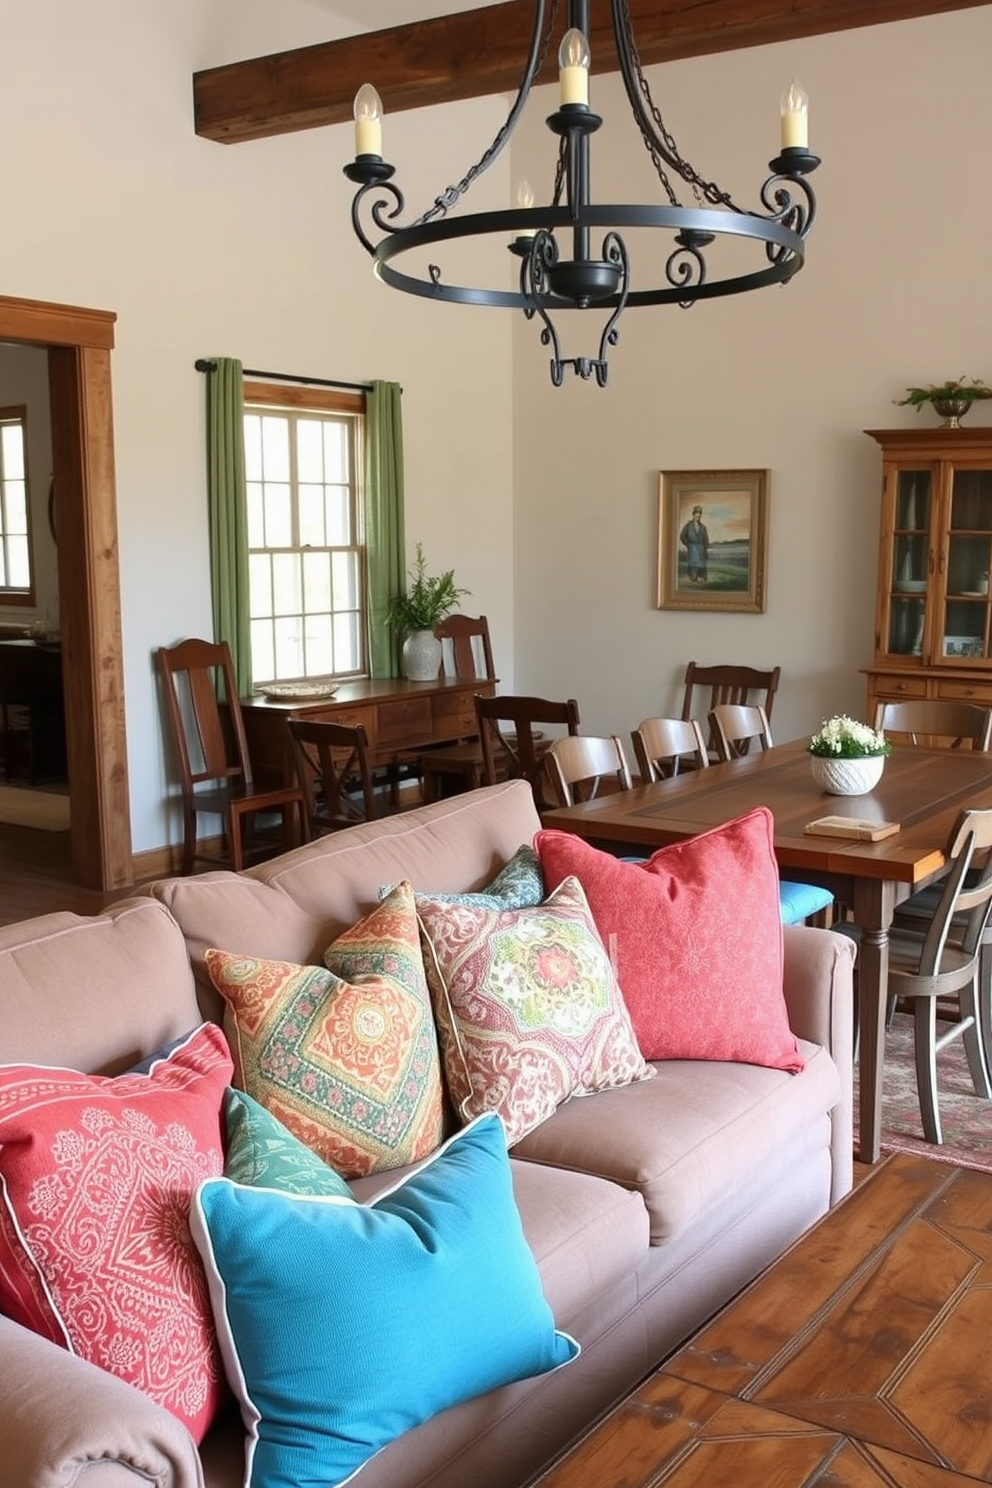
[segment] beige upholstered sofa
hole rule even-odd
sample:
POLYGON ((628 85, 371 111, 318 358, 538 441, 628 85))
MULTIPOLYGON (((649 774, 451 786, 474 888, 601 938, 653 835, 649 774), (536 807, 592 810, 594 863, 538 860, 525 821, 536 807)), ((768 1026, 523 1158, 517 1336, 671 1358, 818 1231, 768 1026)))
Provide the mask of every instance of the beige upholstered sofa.
MULTIPOLYGON (((405 1434, 376 1456, 359 1475, 364 1488, 512 1488, 525 1482, 847 1191, 851 1181, 852 953, 846 941, 823 930, 786 929, 785 997, 807 1064, 799 1075, 748 1065, 675 1061, 659 1066, 656 1078, 568 1103, 510 1153, 515 1197, 556 1324, 581 1343, 581 1356, 565 1368, 458 1405, 405 1434)), ((202 960, 208 946, 317 965, 327 944, 374 905, 381 887, 407 877, 418 890, 467 891, 482 887, 539 826, 527 785, 513 781, 320 840, 241 876, 222 872, 162 882, 104 915, 88 919, 63 913, 0 929, 0 1048, 5 1062, 29 1061, 115 1075, 205 1017, 221 1017, 202 960)), ((151 1482, 162 1488, 234 1488, 244 1471, 243 1429, 232 1404, 197 1449, 182 1425, 136 1390, 5 1318, 0 1318, 0 1483, 15 1488, 117 1488, 151 1482)), ((359 1197, 370 1196, 383 1179, 365 1178, 355 1185, 359 1197)))

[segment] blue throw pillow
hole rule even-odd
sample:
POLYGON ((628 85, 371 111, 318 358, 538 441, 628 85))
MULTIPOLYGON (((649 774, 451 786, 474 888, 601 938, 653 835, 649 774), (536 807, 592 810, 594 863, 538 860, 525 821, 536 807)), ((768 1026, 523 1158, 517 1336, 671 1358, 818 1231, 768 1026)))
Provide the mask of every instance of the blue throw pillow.
POLYGON ((330 1488, 343 1483, 399 1434, 463 1399, 565 1365, 580 1352, 576 1342, 556 1329, 515 1205, 503 1128, 497 1116, 489 1112, 461 1130, 406 1179, 364 1205, 331 1196, 306 1197, 241 1186, 224 1177, 203 1181, 193 1200, 190 1225, 206 1269, 222 1356, 248 1432, 245 1488, 292 1484, 299 1488, 330 1488))

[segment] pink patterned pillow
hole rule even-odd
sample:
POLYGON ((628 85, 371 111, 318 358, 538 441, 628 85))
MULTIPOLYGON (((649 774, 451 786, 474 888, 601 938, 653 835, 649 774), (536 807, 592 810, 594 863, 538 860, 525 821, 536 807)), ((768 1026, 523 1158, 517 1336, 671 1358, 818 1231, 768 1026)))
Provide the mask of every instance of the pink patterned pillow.
POLYGON ((0 1309, 16 1321, 136 1386, 183 1421, 197 1441, 204 1435, 221 1397, 221 1378, 205 1275, 189 1230, 190 1198, 200 1182, 223 1171, 222 1100, 234 1067, 223 1034, 215 1024, 203 1024, 151 1065, 149 1071, 109 1078, 56 1068, 22 1065, 0 1065, 0 1309))
POLYGON ((393 1169, 429 1156, 443 1141, 443 1093, 438 1049, 411 884, 399 883, 367 917, 341 935, 325 953, 326 969, 207 950, 205 958, 210 977, 226 1004, 224 1022, 235 1060, 236 1083, 282 1122, 290 1132, 346 1178, 393 1169))
POLYGON ((569 1098, 649 1078, 654 1073, 641 1057, 610 963, 594 926, 581 886, 570 878, 541 905, 512 911, 480 907, 417 894, 417 907, 425 939, 425 958, 436 1010, 444 1066, 452 1102, 464 1121, 494 1109, 503 1121, 509 1145, 519 1140, 569 1098))
POLYGON ((573 834, 543 828, 534 841, 548 889, 574 874, 583 884, 597 928, 609 950, 640 1046, 647 1059, 705 1059, 750 1063, 799 1072, 805 1065, 788 1022, 783 993, 783 942, 770 810, 761 806, 743 816, 690 839, 664 847, 643 863, 625 862, 595 848, 573 834))

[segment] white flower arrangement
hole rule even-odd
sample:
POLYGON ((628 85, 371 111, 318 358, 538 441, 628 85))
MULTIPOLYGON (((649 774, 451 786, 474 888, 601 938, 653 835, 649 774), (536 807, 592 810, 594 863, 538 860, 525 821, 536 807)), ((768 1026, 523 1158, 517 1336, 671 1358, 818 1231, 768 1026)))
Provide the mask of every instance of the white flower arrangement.
POLYGON ((844 715, 838 715, 824 721, 818 731, 811 736, 808 747, 809 753, 817 757, 851 759, 885 756, 891 753, 891 744, 884 738, 884 733, 844 715))

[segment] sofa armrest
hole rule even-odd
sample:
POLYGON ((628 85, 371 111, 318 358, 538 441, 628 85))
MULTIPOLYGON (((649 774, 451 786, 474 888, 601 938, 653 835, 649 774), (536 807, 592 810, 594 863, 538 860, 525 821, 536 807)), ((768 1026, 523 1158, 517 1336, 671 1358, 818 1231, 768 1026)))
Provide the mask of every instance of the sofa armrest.
POLYGON ((4 1422, 0 1481, 24 1488, 144 1488, 202 1488, 203 1480, 197 1448, 185 1427, 172 1415, 125 1382, 0 1315, 0 1421, 4 1422))
POLYGON ((841 1099, 831 1114, 832 1127, 831 1148, 833 1168, 830 1203, 836 1203, 853 1185, 853 1124, 854 992, 853 969, 856 948, 849 939, 832 931, 803 926, 784 928, 785 963, 784 968, 784 991, 791 1029, 799 1037, 823 1046, 833 1056, 841 1081, 841 1099))

